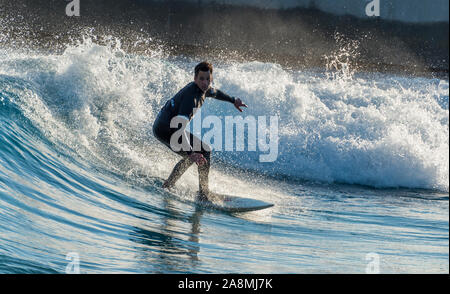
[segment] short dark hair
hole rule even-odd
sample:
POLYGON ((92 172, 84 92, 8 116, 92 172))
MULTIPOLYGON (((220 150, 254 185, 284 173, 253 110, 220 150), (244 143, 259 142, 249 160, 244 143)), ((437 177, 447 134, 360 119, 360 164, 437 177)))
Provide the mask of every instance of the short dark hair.
POLYGON ((212 64, 206 61, 204 61, 195 66, 195 78, 198 75, 199 71, 209 71, 211 75, 213 72, 213 68, 212 64))

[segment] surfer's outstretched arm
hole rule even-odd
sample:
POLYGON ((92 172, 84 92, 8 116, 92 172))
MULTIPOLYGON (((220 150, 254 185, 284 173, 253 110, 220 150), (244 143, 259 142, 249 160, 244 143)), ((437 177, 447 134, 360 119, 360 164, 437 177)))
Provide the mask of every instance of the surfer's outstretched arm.
POLYGON ((234 104, 235 108, 241 112, 244 111, 239 107, 248 107, 247 105, 243 103, 241 99, 239 98, 232 97, 221 91, 217 89, 210 87, 206 93, 206 97, 211 97, 217 99, 217 100, 226 101, 234 104))

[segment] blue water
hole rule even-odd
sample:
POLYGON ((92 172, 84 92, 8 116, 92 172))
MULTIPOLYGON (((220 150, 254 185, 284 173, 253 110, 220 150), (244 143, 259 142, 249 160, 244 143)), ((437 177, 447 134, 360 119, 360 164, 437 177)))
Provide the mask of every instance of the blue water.
MULTIPOLYGON (((162 52, 141 56, 125 53, 119 47, 97 45, 87 39, 82 43, 69 47, 61 54, 0 49, 0 273, 65 273, 73 252, 79 257, 80 273, 367 273, 372 267, 371 256, 378 256, 378 273, 449 273, 448 138, 448 81, 377 73, 357 73, 347 69, 337 72, 286 70, 276 64, 255 62, 244 63, 216 61, 215 86, 242 99, 249 105, 245 115, 278 117, 278 156, 274 162, 259 163, 259 151, 214 152, 210 186, 215 191, 259 199, 276 204, 273 208, 250 213, 232 214, 202 209, 176 199, 168 199, 156 189, 155 178, 167 177, 178 158, 155 140, 149 131, 160 106, 191 79, 195 60, 168 57, 162 52)), ((191 168, 175 187, 181 197, 194 197, 198 185, 196 168, 191 168)), ((232 106, 216 101, 207 101, 201 115, 238 115, 232 106)))

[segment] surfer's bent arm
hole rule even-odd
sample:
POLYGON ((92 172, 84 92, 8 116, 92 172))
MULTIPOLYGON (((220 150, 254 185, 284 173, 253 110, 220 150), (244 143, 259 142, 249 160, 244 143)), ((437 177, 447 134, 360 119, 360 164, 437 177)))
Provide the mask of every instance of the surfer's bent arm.
POLYGON ((218 100, 229 102, 233 104, 234 104, 236 99, 221 91, 212 87, 208 89, 206 93, 206 97, 210 97, 214 98, 218 100))

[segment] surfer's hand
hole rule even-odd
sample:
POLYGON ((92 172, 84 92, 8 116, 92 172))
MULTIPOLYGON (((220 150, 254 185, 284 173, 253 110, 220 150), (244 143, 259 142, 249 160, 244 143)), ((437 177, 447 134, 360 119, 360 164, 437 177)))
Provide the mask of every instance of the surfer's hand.
POLYGON ((236 109, 237 108, 241 113, 243 110, 239 108, 242 107, 247 107, 247 105, 243 103, 241 99, 240 98, 236 98, 235 101, 234 105, 236 109))
POLYGON ((189 158, 198 165, 200 166, 206 163, 206 159, 204 157, 201 153, 191 153, 193 154, 189 155, 189 158))

